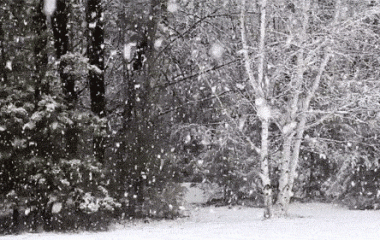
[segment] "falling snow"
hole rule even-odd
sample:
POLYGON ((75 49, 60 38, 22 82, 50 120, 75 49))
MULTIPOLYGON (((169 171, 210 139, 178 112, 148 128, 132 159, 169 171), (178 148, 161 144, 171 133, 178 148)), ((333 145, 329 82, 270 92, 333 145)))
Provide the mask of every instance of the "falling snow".
POLYGON ((136 45, 136 43, 135 42, 131 42, 129 43, 128 43, 124 45, 123 54, 124 59, 129 61, 130 60, 132 59, 136 45))
POLYGON ((217 59, 221 59, 225 51, 224 47, 221 44, 216 43, 212 44, 212 45, 210 49, 210 53, 213 58, 217 59))
POLYGON ((12 61, 8 61, 7 60, 6 65, 5 67, 11 71, 12 71, 12 61))
POLYGON ((245 86, 245 85, 238 83, 237 82, 236 87, 240 90, 244 90, 245 86))
POLYGON ((94 29, 96 26, 96 22, 91 22, 93 23, 89 23, 89 28, 94 29))
POLYGON ((112 57, 117 55, 117 50, 114 50, 110 51, 110 56, 112 57))
POLYGON ((168 11, 172 13, 177 12, 179 7, 176 1, 177 0, 169 0, 167 8, 168 11))
MULTIPOLYGON (((307 126, 321 124, 324 128, 308 128, 300 152, 299 174, 296 179, 298 195, 312 200, 341 196, 347 208, 332 204, 291 204, 288 218, 263 220, 263 209, 245 207, 245 203, 261 205, 261 189, 258 182, 246 173, 261 165, 252 149, 260 154, 260 131, 254 131, 265 121, 271 122, 269 135, 270 171, 269 176, 278 177, 276 171, 284 146, 283 136, 294 134, 301 116, 289 120, 289 105, 294 90, 291 79, 297 71, 292 62, 280 59, 291 59, 299 40, 291 36, 279 43, 272 25, 268 25, 267 43, 276 42, 276 47, 266 43, 264 52, 268 72, 263 97, 256 96, 254 87, 246 82, 257 73, 245 72, 244 63, 257 71, 256 45, 249 28, 257 20, 249 9, 241 19, 235 14, 245 9, 226 0, 218 1, 168 0, 165 7, 155 1, 115 1, 109 6, 97 5, 108 1, 84 1, 28 0, 26 5, 15 10, 8 8, 16 3, 9 1, 0 4, 0 8, 5 17, 0 16, 0 71, 0 108, 0 233, 16 233, 20 235, 0 236, 0 239, 193 239, 351 239, 377 239, 380 234, 378 211, 351 211, 347 209, 380 209, 379 169, 377 143, 380 116, 378 95, 368 93, 370 88, 376 90, 376 73, 362 66, 377 65, 369 56, 365 64, 357 64, 357 77, 352 81, 349 70, 335 64, 337 75, 333 83, 326 73, 319 77, 331 88, 311 99, 307 126), (346 119, 331 118, 319 122, 318 117, 340 106, 323 104, 336 97, 341 101, 359 103, 354 106, 344 103, 348 113, 346 119), (191 187, 190 181, 206 183, 212 181, 219 182, 221 191, 191 187), (223 207, 201 207, 216 194, 230 206, 223 207), (83 230, 109 223, 103 218, 112 215, 110 229, 105 232, 87 232, 83 230), (247 46, 236 52, 245 43, 239 31, 247 29, 247 46), (105 156, 98 159, 96 150, 104 144, 105 156), (80 227, 76 225, 81 217, 92 226, 80 227), (67 230, 64 221, 74 225, 70 234, 62 233, 67 230), (238 26, 243 18, 250 21, 246 28, 238 26), (187 191, 182 192, 182 181, 189 181, 187 191), (45 215, 51 213, 56 217, 54 224, 45 215), (352 120, 349 115, 352 111, 361 113, 352 120), (36 226, 36 214, 45 218, 36 226), (240 194, 248 194, 235 202, 231 202, 240 194), (128 219, 139 213, 144 219, 128 219), (249 56, 245 59, 235 53, 244 53, 249 56), (278 119, 279 112, 284 112, 284 119, 278 119), (364 101, 358 92, 366 92, 364 101), (47 233, 42 227, 53 227, 47 233), (66 6, 70 13, 58 8, 66 6), (340 91, 340 84, 349 86, 340 91), (369 111, 360 111, 361 104, 369 111), (245 200, 254 196, 254 202, 245 200), (57 24, 56 19, 66 23, 57 24)), ((310 72, 302 80, 299 96, 305 97, 314 80, 312 70, 317 69, 327 49, 305 47, 305 55, 310 56, 310 72)), ((343 42, 348 45, 369 38, 376 51, 378 47, 372 26, 361 34, 373 34, 343 42)), ((306 37, 312 39, 313 29, 323 29, 319 20, 310 22, 306 37)), ((316 43, 332 38, 328 32, 323 37, 315 35, 316 43)), ((360 56, 363 44, 353 45, 356 54, 360 56)), ((312 18, 320 15, 314 4, 312 18)), ((351 56, 344 46, 335 47, 351 56)), ((272 8, 268 8, 268 16, 276 15, 272 8)), ((293 14, 296 22, 301 14, 293 14)), ((296 153, 296 144, 289 148, 296 153)), ((337 39, 342 31, 335 31, 337 39)), ((356 34, 349 28, 350 36, 356 34)), ((346 23, 355 19, 343 19, 346 23)))
POLYGON ((44 6, 43 10, 44 12, 47 16, 51 16, 54 12, 56 9, 56 0, 44 0, 44 6))
POLYGON ((162 46, 163 40, 164 39, 160 38, 156 40, 154 44, 155 49, 157 49, 157 50, 162 46))

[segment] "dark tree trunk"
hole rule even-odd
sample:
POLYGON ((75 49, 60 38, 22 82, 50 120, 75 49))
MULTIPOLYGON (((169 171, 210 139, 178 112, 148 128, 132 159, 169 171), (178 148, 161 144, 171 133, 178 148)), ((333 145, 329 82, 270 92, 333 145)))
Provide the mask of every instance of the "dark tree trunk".
MULTIPOLYGON (((135 85, 135 81, 134 77, 130 71, 129 70, 127 65, 129 64, 127 59, 123 58, 123 77, 124 91, 125 91, 124 95, 125 99, 124 102, 125 102, 123 114, 124 119, 123 126, 123 132, 128 130, 128 129, 131 124, 131 123, 133 116, 133 112, 135 109, 135 102, 136 96, 135 85)), ((122 44, 126 43, 127 26, 126 11, 124 4, 123 6, 123 10, 121 14, 120 15, 120 23, 121 29, 120 33, 121 35, 120 39, 122 44)))
POLYGON ((18 206, 16 206, 13 208, 12 217, 12 222, 11 229, 12 233, 18 233, 19 223, 20 218, 20 214, 18 208, 18 206))
POLYGON ((47 94, 49 91, 49 86, 48 82, 44 81, 44 77, 45 75, 48 62, 48 57, 46 52, 46 48, 48 39, 47 34, 47 20, 42 10, 43 8, 43 1, 41 0, 37 5, 35 9, 35 14, 33 18, 33 27, 34 27, 33 31, 36 37, 34 44, 35 69, 34 77, 35 87, 35 106, 37 109, 38 103, 41 99, 42 94, 47 94))
POLYGON ((2 24, 3 19, 0 16, 0 56, 0 74, 1 72, 0 78, 0 82, 5 83, 7 83, 7 73, 5 68, 6 64, 5 47, 5 42, 4 44, 5 39, 5 35, 2 24))
MULTIPOLYGON (((57 7, 55 12, 52 17, 52 23, 54 38, 54 44, 56 51, 57 58, 59 59, 68 52, 69 46, 69 42, 68 21, 70 12, 68 0, 57 0, 57 7)), ((75 84, 74 78, 72 77, 70 73, 65 72, 64 70, 68 63, 65 60, 61 59, 60 64, 59 72, 63 86, 63 90, 66 98, 69 104, 73 104, 76 99, 75 84)))
MULTIPOLYGON (((59 72, 60 78, 62 83, 62 87, 69 110, 73 109, 75 105, 77 97, 77 94, 75 90, 75 80, 73 76, 69 73, 64 71, 68 64, 67 60, 62 59, 62 56, 68 53, 69 47, 69 36, 68 23, 70 11, 69 6, 69 0, 57 0, 57 7, 52 17, 52 26, 54 38, 54 44, 56 51, 57 59, 60 59, 59 72)), ((74 126, 69 126, 65 134, 66 144, 66 157, 70 158, 74 158, 77 154, 78 138, 78 129, 74 126)))
POLYGON ((140 149, 147 149, 154 137, 154 130, 150 123, 150 110, 152 102, 149 98, 150 86, 150 77, 151 63, 153 62, 154 44, 157 24, 161 11, 161 0, 149 0, 149 13, 146 17, 150 20, 143 26, 130 26, 131 22, 127 22, 125 6, 119 18, 121 27, 120 38, 122 44, 126 43, 126 36, 128 27, 136 28, 137 36, 133 36, 136 44, 136 51, 133 57, 131 68, 126 67, 131 63, 126 59, 123 60, 124 97, 123 122, 123 127, 119 132, 121 146, 117 151, 118 156, 116 164, 118 175, 116 180, 120 185, 124 185, 126 189, 120 189, 120 197, 125 191, 130 193, 129 205, 126 211, 132 216, 141 213, 140 209, 144 201, 144 188, 146 183, 142 174, 149 159, 149 155, 146 151, 140 149), (137 82, 143 86, 139 89, 135 88, 137 82), (140 101, 136 100, 140 97, 140 101))
MULTIPOLYGON (((88 26, 88 46, 87 51, 89 62, 92 66, 89 72, 90 95, 91 99, 91 110, 100 117, 105 117, 106 114, 105 109, 105 95, 104 72, 104 33, 101 0, 88 0, 87 5, 86 18, 88 26)), ((94 136, 93 140, 94 150, 94 156, 98 161, 103 162, 105 149, 104 146, 104 138, 100 136, 94 136)))

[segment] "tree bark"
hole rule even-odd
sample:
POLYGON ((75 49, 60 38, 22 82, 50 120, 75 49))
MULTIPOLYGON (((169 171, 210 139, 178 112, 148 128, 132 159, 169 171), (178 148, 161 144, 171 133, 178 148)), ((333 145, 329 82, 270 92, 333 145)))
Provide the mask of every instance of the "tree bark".
MULTIPOLYGON (((122 132, 126 132, 131 124, 133 116, 133 112, 135 111, 136 99, 135 80, 130 70, 128 60, 124 57, 122 61, 123 67, 124 100, 123 117, 123 128, 122 132)), ((124 3, 122 6, 122 11, 120 15, 120 26, 121 24, 120 39, 123 47, 126 43, 127 25, 128 25, 126 16, 127 14, 127 9, 124 3)))
POLYGON ((260 160, 262 184, 263 188, 264 200, 266 206, 266 210, 264 214, 264 218, 270 218, 272 215, 272 189, 270 177, 269 166, 268 152, 269 138, 269 125, 270 109, 266 100, 269 84, 265 82, 265 75, 264 71, 265 63, 265 51, 266 29, 266 9, 267 1, 265 0, 260 1, 260 36, 258 53, 259 57, 258 72, 258 83, 260 88, 263 95, 259 95, 260 91, 256 93, 256 99, 259 97, 264 100, 263 105, 259 105, 256 100, 256 105, 259 111, 259 108, 263 108, 267 111, 265 116, 259 116, 261 119, 261 143, 260 160))
POLYGON ((64 71, 64 70, 68 63, 64 60, 60 58, 69 52, 69 33, 68 29, 69 21, 68 23, 70 11, 69 8, 69 4, 67 0, 57 0, 57 7, 55 12, 52 17, 52 25, 54 37, 54 44, 56 51, 57 59, 61 60, 60 61, 59 72, 61 79, 65 96, 68 103, 70 105, 74 103, 76 99, 75 82, 72 76, 68 73, 64 71))
MULTIPOLYGON (((307 121, 307 112, 309 108, 310 103, 316 92, 320 84, 323 72, 324 72, 329 61, 331 55, 327 52, 322 60, 318 74, 315 79, 311 89, 306 97, 303 102, 302 106, 300 119, 296 129, 296 138, 291 159, 289 178, 289 187, 290 185, 289 191, 293 189, 294 182, 296 175, 296 171, 298 164, 301 144, 303 139, 303 134, 304 134, 307 121)), ((290 192, 289 195, 294 195, 290 192)))
POLYGON ((48 40, 47 29, 47 19, 43 12, 43 2, 44 1, 40 0, 36 6, 35 10, 35 14, 33 17, 33 21, 34 33, 36 37, 34 44, 35 69, 34 77, 35 87, 35 108, 39 107, 38 106, 38 102, 41 100, 42 94, 47 94, 49 90, 49 86, 48 82, 43 82, 45 75, 48 62, 48 57, 46 52, 46 48, 48 40))
MULTIPOLYGON (((294 86, 292 90, 293 94, 293 98, 291 99, 289 108, 287 109, 289 117, 289 122, 286 123, 286 127, 296 123, 299 127, 299 121, 296 116, 299 112, 298 106, 300 95, 302 91, 302 85, 304 81, 305 64, 304 59, 304 50, 302 46, 305 42, 309 18, 308 17, 308 12, 310 5, 310 1, 307 0, 302 2, 301 11, 302 19, 301 23, 295 23, 294 27, 294 32, 298 33, 298 43, 301 47, 298 51, 297 57, 295 78, 291 82, 292 86, 294 86)), ((292 187, 293 180, 289 181, 296 176, 291 175, 290 169, 292 164, 292 151, 294 151, 293 144, 293 140, 295 133, 293 128, 288 132, 283 129, 284 140, 281 160, 280 165, 279 191, 277 200, 275 205, 276 211, 275 215, 278 217, 282 217, 288 215, 288 209, 291 197, 292 197, 292 187)), ((295 16, 298 12, 294 12, 295 16)), ((290 22, 289 24, 294 24, 290 22)))
MULTIPOLYGON (((89 71, 90 96, 91 98, 91 109, 95 114, 101 118, 106 116, 105 105, 105 95, 104 72, 104 39, 103 18, 104 18, 102 10, 101 0, 88 0, 87 5, 86 16, 88 27, 88 45, 87 52, 89 60, 89 64, 93 66, 89 71)), ((98 135, 99 136, 94 136, 93 140, 94 156, 98 161, 103 163, 105 150, 103 137, 98 135)))
POLYGON ((269 126, 269 121, 265 119, 264 118, 261 122, 262 126, 261 127, 261 140, 260 163, 260 173, 262 184, 262 190, 264 198, 264 203, 266 207, 266 209, 264 213, 264 217, 266 218, 270 218, 272 216, 273 212, 272 207, 273 195, 270 177, 269 169, 268 148, 269 126))
MULTIPOLYGON (((58 0, 57 3, 56 10, 53 15, 51 20, 54 38, 54 44, 56 52, 57 59, 61 60, 60 61, 59 66, 59 73, 62 85, 62 87, 69 110, 71 110, 74 108, 77 97, 75 89, 75 80, 71 74, 65 71, 65 69, 69 63, 61 57, 68 53, 69 47, 69 38, 68 23, 70 11, 69 10, 69 4, 67 0, 58 0)), ((79 143, 78 134, 78 129, 74 126, 69 126, 65 134, 66 146, 66 158, 75 158, 77 151, 78 141, 79 143)))
POLYGON ((1 54, 0 61, 0 71, 1 73, 0 80, 2 83, 6 83, 8 82, 7 73, 5 68, 6 64, 6 58, 5 41, 5 34, 3 28, 3 19, 4 18, 0 17, 0 56, 1 54))
MULTIPOLYGON (((276 204, 276 215, 280 217, 288 214, 288 208, 290 200, 293 195, 292 191, 299 159, 300 149, 307 121, 307 112, 310 106, 310 102, 314 96, 320 84, 321 78, 330 58, 330 53, 325 53, 325 55, 321 62, 320 68, 311 88, 307 93, 305 99, 300 99, 301 88, 304 81, 305 64, 304 50, 300 48, 297 58, 297 67, 296 65, 297 72, 295 82, 295 93, 291 102, 290 113, 290 123, 288 124, 296 123, 295 129, 286 134, 284 138, 282 158, 280 166, 279 192, 276 204), (297 108, 302 105, 301 109, 297 108)), ((308 13, 310 6, 310 1, 304 1, 302 9, 303 21, 299 34, 300 37, 299 42, 300 45, 304 44, 307 38, 305 38, 308 25, 308 13)))
POLYGON ((293 139, 293 135, 291 132, 289 135, 284 137, 284 140, 282 153, 282 157, 279 168, 280 170, 280 174, 277 200, 275 206, 275 211, 274 216, 279 217, 285 216, 287 215, 288 207, 290 200, 291 196, 289 194, 289 177, 290 173, 289 170, 291 158, 292 145, 293 139))
POLYGON ((258 72, 258 77, 255 79, 251 65, 251 59, 248 52, 249 47, 247 43, 245 25, 245 15, 246 1, 242 0, 241 5, 241 16, 240 20, 244 62, 246 71, 249 78, 249 82, 254 90, 255 100, 256 98, 255 104, 258 116, 261 122, 261 148, 259 152, 260 156, 260 174, 262 191, 264 198, 264 202, 266 209, 264 213, 264 218, 270 218, 272 215, 272 190, 269 169, 268 149, 269 141, 269 127, 271 110, 266 99, 265 92, 267 84, 264 81, 265 77, 264 73, 265 57, 266 22, 266 10, 267 0, 262 0, 260 3, 260 36, 258 53, 259 57, 258 72))
POLYGON ((20 219, 20 215, 19 210, 17 205, 15 206, 14 206, 12 214, 12 222, 11 229, 12 233, 18 233, 19 223, 20 219))

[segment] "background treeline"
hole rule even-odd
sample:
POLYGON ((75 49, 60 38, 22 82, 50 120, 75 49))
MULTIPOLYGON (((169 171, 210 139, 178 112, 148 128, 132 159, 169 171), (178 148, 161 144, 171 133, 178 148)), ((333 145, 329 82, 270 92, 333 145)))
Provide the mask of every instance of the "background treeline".
POLYGON ((0 228, 1 233, 48 230, 106 229, 109 223, 118 219, 141 217, 172 218, 181 214, 183 191, 180 183, 186 181, 206 184, 216 184, 221 187, 218 199, 223 204, 249 204, 255 206, 267 206, 284 200, 284 179, 287 150, 297 156, 296 175, 289 177, 290 199, 305 201, 314 200, 324 201, 339 200, 354 209, 377 209, 380 203, 379 144, 377 138, 380 131, 379 94, 379 2, 373 1, 306 0, 302 4, 297 0, 250 1, 230 0, 108 0, 0 0, 0 205, 2 209, 0 228), (247 70, 247 62, 252 68, 252 77, 247 70), (266 194, 271 194, 270 203, 266 200, 266 194), (258 79, 258 88, 251 79, 258 79))

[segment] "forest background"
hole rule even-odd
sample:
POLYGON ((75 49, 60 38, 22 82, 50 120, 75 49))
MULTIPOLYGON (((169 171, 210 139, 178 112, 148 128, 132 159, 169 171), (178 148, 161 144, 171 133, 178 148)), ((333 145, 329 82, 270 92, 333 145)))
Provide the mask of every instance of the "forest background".
POLYGON ((179 183, 188 182, 219 185, 222 190, 218 200, 224 204, 248 204, 265 207, 265 218, 287 216, 290 200, 339 201, 354 209, 378 209, 380 202, 379 146, 377 138, 380 124, 379 101, 379 25, 380 3, 376 1, 336 0, 200 0, 109 0, 0 0, 0 200, 6 214, 1 228, 3 232, 42 228, 46 230, 101 229, 114 220, 129 217, 174 217, 181 214, 183 189, 179 183))

